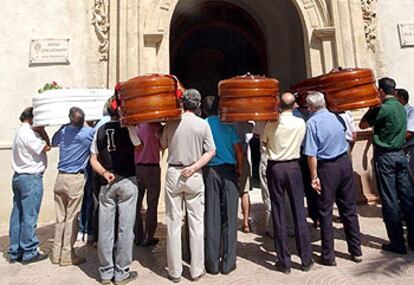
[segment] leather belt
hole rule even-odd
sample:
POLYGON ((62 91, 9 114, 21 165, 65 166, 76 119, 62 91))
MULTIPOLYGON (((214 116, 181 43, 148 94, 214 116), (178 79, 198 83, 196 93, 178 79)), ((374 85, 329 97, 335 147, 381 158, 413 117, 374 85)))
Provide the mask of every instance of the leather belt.
POLYGON ((84 174, 84 170, 81 170, 77 172, 70 172, 60 171, 59 169, 59 174, 70 174, 75 175, 80 174, 84 174))

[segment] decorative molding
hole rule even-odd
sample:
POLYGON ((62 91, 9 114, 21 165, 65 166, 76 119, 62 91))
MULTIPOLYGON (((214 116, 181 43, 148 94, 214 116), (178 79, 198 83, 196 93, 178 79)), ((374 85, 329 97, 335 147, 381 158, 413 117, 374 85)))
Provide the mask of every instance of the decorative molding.
POLYGON ((323 27, 321 28, 315 28, 313 31, 314 35, 318 38, 322 40, 329 39, 330 39, 334 38, 335 34, 335 27, 323 27))
POLYGON ((109 55, 109 31, 110 27, 108 15, 106 5, 104 0, 95 0, 94 2, 92 23, 91 23, 94 27, 97 38, 100 43, 99 46, 100 60, 103 61, 108 61, 109 55))
POLYGON ((147 46, 155 46, 161 42, 164 36, 163 33, 153 33, 149 34, 144 34, 144 45, 147 46))
POLYGON ((361 0, 361 4, 364 23, 364 28, 366 41, 369 49, 370 50, 371 50, 374 54, 376 50, 377 28, 377 19, 376 8, 377 0, 361 0))

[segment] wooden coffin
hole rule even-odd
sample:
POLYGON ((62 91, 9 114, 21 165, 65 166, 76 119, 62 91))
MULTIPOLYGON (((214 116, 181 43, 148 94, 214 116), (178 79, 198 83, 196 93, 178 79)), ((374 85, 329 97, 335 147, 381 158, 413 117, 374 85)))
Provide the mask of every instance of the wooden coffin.
POLYGON ((177 90, 179 83, 177 79, 172 76, 166 75, 153 74, 151 75, 139 76, 128 80, 121 85, 120 97, 122 114, 121 123, 125 125, 134 125, 143 122, 159 122, 179 118, 181 114, 180 102, 177 96, 177 90))
POLYGON ((276 120, 278 117, 278 102, 279 84, 278 80, 264 77, 265 76, 255 76, 248 74, 247 75, 234 77, 229 79, 220 81, 218 86, 220 99, 219 108, 221 121, 226 122, 232 122, 253 120, 258 121, 276 120))
POLYGON ((381 101, 378 90, 375 84, 375 79, 372 69, 367 69, 354 68, 350 69, 333 70, 327 74, 305 80, 291 87, 291 92, 298 92, 298 104, 305 107, 306 101, 306 97, 309 91, 320 91, 324 93, 327 106, 328 109, 333 112, 338 112, 380 105, 381 101))

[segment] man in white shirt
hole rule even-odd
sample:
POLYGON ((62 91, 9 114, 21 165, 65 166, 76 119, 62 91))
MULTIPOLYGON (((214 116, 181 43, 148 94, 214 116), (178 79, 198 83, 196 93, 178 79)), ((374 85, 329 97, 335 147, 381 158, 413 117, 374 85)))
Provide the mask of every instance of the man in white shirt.
POLYGON ((46 259, 47 255, 40 253, 38 249, 39 241, 36 235, 36 230, 38 218, 43 192, 43 173, 47 166, 47 161, 46 152, 50 150, 50 143, 47 135, 43 128, 32 128, 33 118, 33 108, 29 107, 24 110, 20 116, 20 120, 22 124, 16 133, 13 141, 12 154, 12 166, 14 173, 12 180, 13 195, 13 207, 10 219, 10 226, 9 230, 10 244, 7 255, 7 259, 10 264, 20 260, 24 265, 46 259))

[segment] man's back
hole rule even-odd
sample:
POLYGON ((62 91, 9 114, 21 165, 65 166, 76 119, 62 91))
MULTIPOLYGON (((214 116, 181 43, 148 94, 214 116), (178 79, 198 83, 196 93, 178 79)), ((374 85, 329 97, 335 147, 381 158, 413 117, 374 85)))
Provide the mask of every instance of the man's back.
POLYGON ((47 143, 40 137, 40 135, 33 131, 31 127, 28 123, 23 123, 17 131, 14 137, 13 143, 12 156, 12 166, 14 171, 18 173, 40 173, 44 171, 47 166, 47 158, 46 154, 43 150, 47 143))
POLYGON ((125 177, 135 176, 134 147, 130 139, 128 131, 126 128, 121 128, 119 121, 111 121, 106 123, 97 130, 96 137, 96 149, 94 149, 93 153, 97 153, 99 162, 103 165, 105 169, 109 170, 115 174, 125 177))
POLYGON ((388 149, 398 149, 402 147, 405 143, 405 136, 407 125, 407 117, 406 112, 404 108, 398 101, 395 97, 387 97, 384 101, 380 108, 375 111, 371 112, 371 116, 367 117, 367 121, 373 124, 374 130, 374 144, 381 147, 388 149))
POLYGON ((337 117, 326 109, 322 109, 314 113, 306 123, 307 129, 304 152, 307 156, 315 156, 319 159, 325 160, 328 159, 332 159, 341 154, 345 153, 348 149, 348 144, 345 138, 345 128, 339 121, 337 117))
POLYGON ((161 144, 164 148, 168 146, 169 151, 168 162, 170 164, 187 166, 192 164, 197 161, 201 157, 203 153, 215 149, 210 128, 207 122, 190 112, 186 112, 182 116, 181 120, 173 121, 169 121, 165 127, 161 140, 161 144))
POLYGON ((52 143, 53 146, 59 146, 59 154, 60 156, 58 166, 58 170, 66 172, 77 172, 86 168, 90 154, 90 147, 93 137, 93 129, 89 127, 84 127, 80 128, 69 125, 63 127, 53 136, 52 143))
POLYGON ((236 164, 236 156, 235 151, 234 144, 240 143, 240 139, 237 134, 235 127, 231 124, 225 124, 221 122, 218 116, 209 116, 206 120, 210 126, 213 136, 214 141, 216 148, 216 154, 209 163, 208 165, 212 166, 224 164, 236 164))

